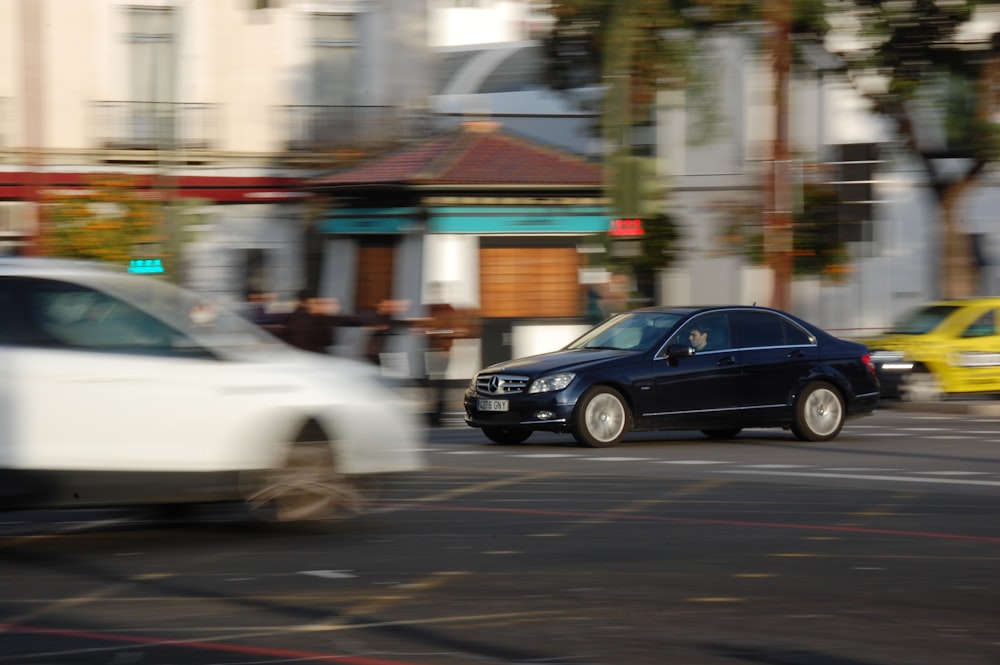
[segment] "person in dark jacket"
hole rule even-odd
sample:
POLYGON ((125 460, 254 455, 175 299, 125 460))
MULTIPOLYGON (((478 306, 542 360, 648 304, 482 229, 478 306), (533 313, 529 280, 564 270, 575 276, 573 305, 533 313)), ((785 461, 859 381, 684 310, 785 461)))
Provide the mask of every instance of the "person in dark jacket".
POLYGON ((368 334, 364 352, 365 358, 375 365, 381 365, 382 355, 386 350, 386 346, 390 336, 408 331, 411 322, 401 318, 409 306, 409 300, 383 299, 371 310, 364 313, 360 318, 360 322, 368 334))
POLYGON ((336 298, 320 298, 312 290, 304 289, 299 294, 295 309, 284 319, 283 337, 287 343, 304 350, 319 353, 326 353, 335 343, 335 328, 340 307, 336 298))

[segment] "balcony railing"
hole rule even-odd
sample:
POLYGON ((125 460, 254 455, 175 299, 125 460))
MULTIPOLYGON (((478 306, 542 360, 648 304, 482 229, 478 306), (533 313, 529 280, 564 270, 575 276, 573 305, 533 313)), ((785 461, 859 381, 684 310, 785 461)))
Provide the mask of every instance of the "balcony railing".
POLYGON ((428 129, 429 115, 393 106, 345 106, 295 105, 281 107, 282 129, 285 138, 285 149, 289 151, 322 151, 341 148, 366 147, 385 145, 425 135, 428 129))
POLYGON ((199 103, 99 101, 93 103, 93 110, 96 117, 96 141, 102 149, 126 150, 208 150, 217 149, 217 121, 219 114, 219 105, 199 103))
MULTIPOLYGON (((294 152, 322 152, 340 149, 363 149, 383 146, 427 135, 433 122, 429 113, 393 106, 348 106, 293 105, 278 107, 280 123, 278 128, 282 150, 294 152)), ((143 151, 161 150, 210 151, 222 149, 219 128, 221 105, 193 103, 98 101, 91 103, 96 125, 95 140, 100 149, 143 151)))

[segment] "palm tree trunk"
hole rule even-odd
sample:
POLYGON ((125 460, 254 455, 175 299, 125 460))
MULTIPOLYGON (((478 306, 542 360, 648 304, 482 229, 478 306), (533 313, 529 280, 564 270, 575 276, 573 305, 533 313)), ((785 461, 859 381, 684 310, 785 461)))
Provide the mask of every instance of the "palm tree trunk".
POLYGON ((940 293, 943 298, 967 298, 978 294, 978 270, 973 257, 971 239, 959 216, 959 205, 964 194, 971 188, 974 181, 967 179, 944 186, 941 190, 939 199, 942 217, 939 251, 940 261, 940 293))

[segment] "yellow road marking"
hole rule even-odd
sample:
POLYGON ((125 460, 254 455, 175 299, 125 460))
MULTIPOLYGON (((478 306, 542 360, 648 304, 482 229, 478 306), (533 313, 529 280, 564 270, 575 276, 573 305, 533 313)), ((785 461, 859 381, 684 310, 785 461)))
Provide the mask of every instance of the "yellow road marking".
MULTIPOLYGON (((671 503, 678 497, 701 493, 726 484, 728 481, 713 479, 698 482, 678 489, 664 497, 640 500, 604 511, 605 514, 617 515, 638 512, 650 507, 671 503)), ((594 525, 609 522, 609 517, 596 517, 581 521, 585 524, 594 525)))
POLYGON ((505 478, 475 484, 415 499, 416 502, 429 503, 445 501, 459 497, 482 492, 501 487, 529 482, 535 479, 564 475, 559 472, 542 472, 505 478))

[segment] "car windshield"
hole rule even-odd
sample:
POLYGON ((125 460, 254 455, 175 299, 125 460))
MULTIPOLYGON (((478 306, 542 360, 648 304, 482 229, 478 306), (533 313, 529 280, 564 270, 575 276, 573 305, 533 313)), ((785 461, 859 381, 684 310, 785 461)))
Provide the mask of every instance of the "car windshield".
POLYGON ((930 305, 908 312, 895 322, 889 332, 893 334, 918 335, 929 333, 937 327, 959 308, 954 305, 930 305))
POLYGON ((682 318, 681 314, 668 312, 636 311, 617 315, 600 324, 567 346, 566 349, 608 349, 642 351, 649 351, 682 318))
POLYGON ((110 279, 99 278, 90 281, 95 287, 138 308, 147 312, 188 337, 197 344, 216 351, 256 351, 265 348, 283 348, 284 344, 255 324, 224 305, 170 283, 154 278, 117 276, 110 279))

